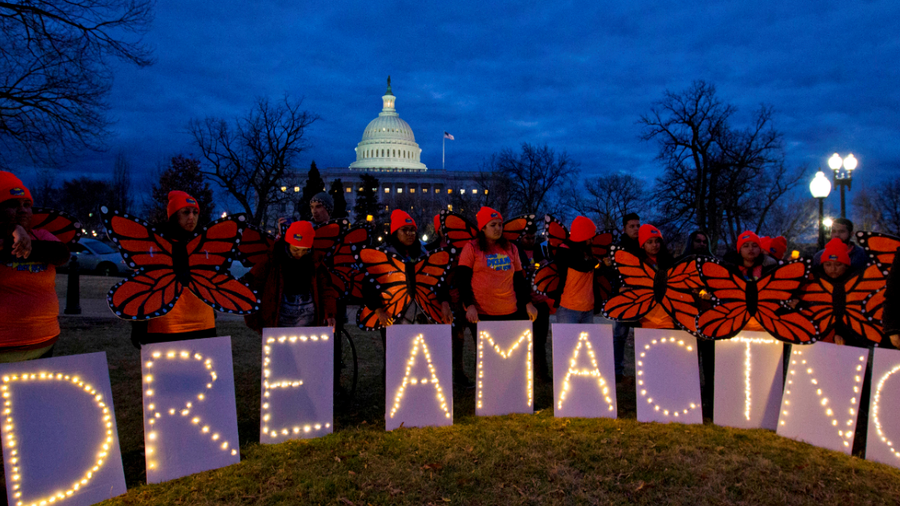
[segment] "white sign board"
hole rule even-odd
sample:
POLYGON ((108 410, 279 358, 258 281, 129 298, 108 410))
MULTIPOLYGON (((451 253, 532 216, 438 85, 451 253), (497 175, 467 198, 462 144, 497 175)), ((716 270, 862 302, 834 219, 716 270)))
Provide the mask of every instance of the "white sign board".
POLYGON ((476 362, 476 416, 489 416, 513 413, 533 413, 533 346, 532 325, 531 321, 483 321, 476 324, 478 332, 476 362))
POLYGON ((599 324, 561 324, 553 323, 552 328, 553 364, 554 378, 554 417, 596 417, 617 418, 617 413, 613 348, 612 326, 599 324))
POLYGON ((386 399, 385 424, 387 431, 402 427, 445 426, 453 425, 452 366, 451 325, 391 325, 386 330, 386 399))
POLYGON ((764 332, 744 331, 734 338, 715 341, 714 421, 718 425, 749 429, 754 428, 776 429, 783 388, 783 343, 764 332))
POLYGON ((777 434, 821 447, 850 454, 852 447, 868 353, 867 349, 821 342, 803 346, 792 346, 789 369, 781 406, 777 434))
POLYGON ((900 467, 900 351, 875 347, 872 368, 872 379, 870 395, 866 452, 866 459, 883 463, 896 467, 900 467))
POLYGON ((235 464, 240 461, 230 337, 220 337, 143 345, 141 350, 146 471, 148 483, 157 483, 208 470, 235 464))
POLYGON ((641 422, 673 422, 703 424, 696 338, 687 332, 664 329, 635 329, 635 355, 637 418, 641 422))
POLYGON ((0 364, 0 389, 3 399, 2 443, 8 504, 13 505, 49 504, 88 505, 125 493, 126 489, 105 352, 51 358, 16 363, 0 364))
POLYGON ((260 443, 277 443, 292 439, 313 438, 333 433, 333 362, 334 358, 333 333, 331 327, 303 327, 299 328, 263 328, 262 350, 260 436, 260 443))

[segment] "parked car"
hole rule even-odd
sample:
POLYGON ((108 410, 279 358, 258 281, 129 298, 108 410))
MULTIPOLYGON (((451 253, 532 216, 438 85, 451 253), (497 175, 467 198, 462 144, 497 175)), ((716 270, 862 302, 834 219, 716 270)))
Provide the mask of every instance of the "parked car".
POLYGON ((78 259, 79 269, 83 272, 91 272, 107 276, 121 274, 129 274, 132 270, 125 262, 120 253, 113 247, 99 240, 86 238, 82 238, 79 242, 69 246, 73 257, 78 259))

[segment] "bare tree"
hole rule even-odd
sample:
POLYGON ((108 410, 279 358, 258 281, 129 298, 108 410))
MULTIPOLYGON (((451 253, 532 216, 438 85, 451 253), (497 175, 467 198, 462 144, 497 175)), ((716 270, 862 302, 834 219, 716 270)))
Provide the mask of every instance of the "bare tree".
POLYGON ((547 145, 539 146, 523 143, 519 154, 508 148, 491 157, 486 163, 484 172, 507 185, 506 190, 508 197, 510 216, 529 213, 540 214, 548 213, 557 214, 566 207, 558 196, 563 182, 571 178, 577 178, 580 172, 579 165, 565 151, 558 153, 547 145))
POLYGON ((642 212, 646 209, 647 201, 645 189, 646 185, 643 181, 629 174, 612 174, 583 180, 574 180, 568 185, 565 193, 566 199, 572 209, 581 214, 593 218, 600 229, 617 229, 621 227, 623 216, 631 212, 642 212))
POLYGON ((733 128, 729 123, 736 110, 733 106, 719 102, 714 85, 699 80, 681 94, 667 91, 663 99, 653 104, 649 113, 641 116, 638 123, 643 126, 642 140, 657 140, 660 150, 657 158, 665 164, 665 173, 658 179, 656 191, 660 214, 674 219, 679 229, 698 227, 710 231, 713 243, 724 237, 732 242, 743 229, 761 230, 774 206, 800 183, 804 169, 789 170, 785 167, 782 135, 772 125, 773 110, 763 105, 756 111, 752 124, 744 129, 733 128))
POLYGON ((142 43, 140 35, 148 31, 152 18, 153 0, 92 0, 70 1, 32 0, 0 3, 0 150, 0 166, 14 157, 22 156, 36 162, 52 162, 57 156, 78 149, 100 147, 106 134, 105 99, 111 88, 113 74, 110 60, 117 59, 143 67, 152 64, 152 50, 142 43))
POLYGON ((199 224, 205 224, 211 220, 213 210, 215 206, 212 189, 204 179, 198 159, 179 155, 171 158, 169 167, 158 167, 159 176, 158 181, 152 185, 150 193, 150 200, 145 203, 144 213, 148 221, 155 224, 161 224, 168 220, 167 212, 168 196, 169 192, 174 190, 183 191, 195 198, 200 208, 199 224))
POLYGON ((212 166, 201 171, 233 196, 255 224, 262 223, 269 205, 290 199, 291 193, 280 190, 296 177, 293 167, 294 161, 308 146, 305 136, 306 129, 320 117, 301 108, 302 100, 292 100, 286 94, 281 101, 273 104, 266 98, 259 98, 251 111, 245 116, 236 118, 231 126, 223 119, 211 117, 201 120, 192 120, 188 126, 203 156, 212 166))
POLYGON ((876 205, 880 218, 878 224, 881 231, 896 235, 900 235, 900 177, 897 177, 879 186, 877 193, 876 205))

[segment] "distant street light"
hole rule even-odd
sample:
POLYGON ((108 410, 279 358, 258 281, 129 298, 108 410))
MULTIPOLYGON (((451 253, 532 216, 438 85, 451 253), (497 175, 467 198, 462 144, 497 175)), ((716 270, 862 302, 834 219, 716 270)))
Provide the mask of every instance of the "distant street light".
POLYGON ((823 225, 827 228, 831 228, 834 222, 833 221, 831 218, 825 218, 823 221, 823 225))
POLYGON ((852 171, 858 167, 858 161, 852 154, 848 154, 844 159, 838 153, 834 153, 828 160, 828 166, 832 169, 834 176, 835 184, 841 188, 841 209, 840 218, 846 218, 845 195, 844 188, 851 189, 852 179, 852 171))
POLYGON ((823 213, 824 215, 824 199, 827 198, 831 191, 831 183, 822 171, 818 171, 809 186, 812 196, 819 200, 818 227, 818 250, 824 249, 825 241, 823 213))

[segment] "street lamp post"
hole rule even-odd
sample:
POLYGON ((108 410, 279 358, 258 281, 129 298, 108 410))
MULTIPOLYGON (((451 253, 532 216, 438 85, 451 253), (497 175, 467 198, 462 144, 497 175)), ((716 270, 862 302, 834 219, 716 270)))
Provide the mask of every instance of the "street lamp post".
POLYGON ((809 186, 812 196, 819 200, 818 225, 818 250, 824 249, 825 241, 824 225, 823 221, 824 209, 824 201, 830 193, 832 185, 825 175, 823 171, 818 171, 809 186))
POLYGON ((851 189, 852 179, 852 171, 858 167, 858 161, 852 154, 848 154, 844 159, 838 153, 834 153, 828 161, 828 165, 833 170, 835 185, 839 186, 841 190, 841 205, 840 218, 846 218, 845 195, 844 188, 851 189))

